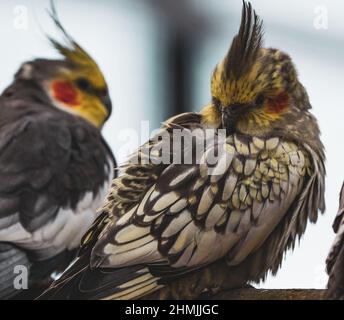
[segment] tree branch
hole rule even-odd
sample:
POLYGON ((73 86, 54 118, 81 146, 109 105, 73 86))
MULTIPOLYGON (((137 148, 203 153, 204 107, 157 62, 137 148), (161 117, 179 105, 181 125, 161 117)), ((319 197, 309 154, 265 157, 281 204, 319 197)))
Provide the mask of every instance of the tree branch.
POLYGON ((325 290, 313 289, 262 289, 247 288, 243 289, 238 289, 219 293, 212 297, 212 299, 217 300, 280 300, 323 300, 323 297, 325 290))

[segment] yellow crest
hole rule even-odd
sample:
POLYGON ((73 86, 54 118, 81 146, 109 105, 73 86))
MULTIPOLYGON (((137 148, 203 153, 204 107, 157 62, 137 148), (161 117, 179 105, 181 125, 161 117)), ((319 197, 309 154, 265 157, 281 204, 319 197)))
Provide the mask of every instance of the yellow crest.
POLYGON ((53 1, 51 1, 51 11, 48 12, 55 24, 58 29, 62 34, 64 36, 65 44, 61 43, 47 35, 48 39, 61 55, 64 56, 65 60, 73 65, 77 68, 83 69, 83 73, 87 74, 92 78, 93 82, 96 87, 101 88, 106 87, 106 82, 103 75, 94 59, 72 38, 65 29, 62 25, 58 17, 56 9, 53 1))

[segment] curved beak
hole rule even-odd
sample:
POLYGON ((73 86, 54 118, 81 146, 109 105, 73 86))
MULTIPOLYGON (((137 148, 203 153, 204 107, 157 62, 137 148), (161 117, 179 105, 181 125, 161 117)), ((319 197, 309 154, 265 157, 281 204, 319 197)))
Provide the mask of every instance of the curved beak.
POLYGON ((247 104, 242 104, 236 103, 238 104, 232 104, 228 106, 222 107, 221 111, 222 113, 222 124, 223 128, 225 128, 227 132, 227 134, 231 134, 235 132, 238 119, 244 114, 251 108, 251 105, 247 104))
POLYGON ((112 102, 110 97, 109 94, 107 94, 101 97, 101 101, 105 107, 107 111, 107 116, 105 120, 106 121, 110 116, 112 112, 112 102))

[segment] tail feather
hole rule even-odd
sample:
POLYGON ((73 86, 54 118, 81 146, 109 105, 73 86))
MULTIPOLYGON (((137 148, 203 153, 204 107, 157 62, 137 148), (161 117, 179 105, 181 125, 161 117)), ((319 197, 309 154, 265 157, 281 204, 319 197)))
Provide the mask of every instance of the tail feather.
POLYGON ((38 298, 41 300, 87 300, 91 299, 108 300, 122 300, 137 299, 161 288, 158 282, 159 278, 153 276, 146 267, 138 266, 129 267, 118 269, 96 269, 92 270, 88 265, 83 267, 81 261, 77 261, 69 270, 46 291, 38 298))
POLYGON ((118 286, 114 291, 114 293, 104 298, 104 300, 125 300, 138 299, 151 293, 163 287, 157 283, 158 279, 151 274, 147 268, 139 269, 135 274, 132 275, 132 279, 118 286))
POLYGON ((119 299, 137 299, 161 288, 162 285, 158 283, 160 277, 151 272, 150 268, 140 265, 129 266, 121 268, 101 268, 99 265, 96 269, 91 267, 91 258, 94 246, 108 221, 108 215, 104 211, 93 224, 88 233, 84 236, 77 260, 64 272, 62 276, 51 285, 38 299, 43 300, 75 300, 102 299, 106 300, 119 299))

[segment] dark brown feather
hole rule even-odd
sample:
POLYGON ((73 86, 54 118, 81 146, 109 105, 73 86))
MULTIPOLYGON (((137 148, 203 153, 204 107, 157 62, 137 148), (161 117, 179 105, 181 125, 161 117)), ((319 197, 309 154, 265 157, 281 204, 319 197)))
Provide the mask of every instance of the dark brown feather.
POLYGON ((258 16, 252 8, 251 4, 244 1, 243 4, 242 15, 240 28, 238 33, 234 38, 228 53, 225 59, 225 73, 227 78, 231 78, 238 79, 248 71, 257 59, 259 51, 262 45, 263 32, 262 31, 262 22, 258 16))

